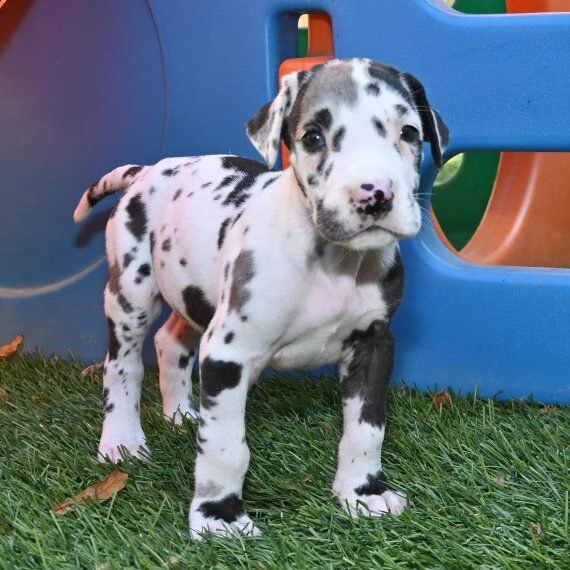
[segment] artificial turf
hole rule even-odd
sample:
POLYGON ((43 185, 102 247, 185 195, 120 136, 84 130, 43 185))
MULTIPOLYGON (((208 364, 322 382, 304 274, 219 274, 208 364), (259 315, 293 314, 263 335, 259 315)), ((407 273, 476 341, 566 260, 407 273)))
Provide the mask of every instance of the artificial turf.
POLYGON ((282 377, 261 381, 251 392, 248 407, 248 440, 252 455, 244 492, 246 509, 265 534, 260 538, 206 539, 201 544, 188 539, 187 511, 193 480, 195 426, 190 421, 178 429, 162 419, 156 373, 149 372, 143 394, 142 421, 154 456, 148 464, 132 461, 120 466, 130 475, 127 487, 104 504, 90 504, 64 516, 54 514, 52 507, 103 478, 114 468, 97 463, 95 456, 101 425, 101 373, 81 379, 81 363, 31 354, 0 362, 0 568, 98 568, 255 568, 570 568, 569 519, 569 463, 570 409, 523 402, 500 403, 475 397, 453 396, 451 404, 436 410, 432 396, 401 385, 392 389, 383 459, 385 469, 395 487, 406 492, 412 505, 402 516, 351 520, 334 503, 330 489, 336 466, 336 447, 341 434, 340 400, 336 378, 300 381, 282 377))

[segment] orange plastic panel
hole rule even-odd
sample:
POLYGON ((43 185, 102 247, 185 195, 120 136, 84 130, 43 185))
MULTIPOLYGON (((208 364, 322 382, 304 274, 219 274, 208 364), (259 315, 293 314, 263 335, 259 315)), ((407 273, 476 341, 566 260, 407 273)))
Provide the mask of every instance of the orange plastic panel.
POLYGON ((315 13, 309 14, 308 35, 308 57, 331 56, 334 54, 334 48, 332 30, 332 22, 330 16, 325 13, 315 13))
POLYGON ((566 12, 570 11, 570 0, 507 0, 506 3, 508 13, 525 13, 548 12, 566 12))
POLYGON ((570 222, 570 156, 566 153, 503 153, 498 171, 496 183, 485 214, 475 235, 458 255, 469 261, 484 264, 547 267, 570 267, 570 249, 568 245, 570 222))

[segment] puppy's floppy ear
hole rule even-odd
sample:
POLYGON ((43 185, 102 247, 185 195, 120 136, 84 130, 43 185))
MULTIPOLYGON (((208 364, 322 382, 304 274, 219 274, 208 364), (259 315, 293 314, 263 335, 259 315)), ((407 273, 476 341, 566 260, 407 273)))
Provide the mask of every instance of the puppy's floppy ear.
POLYGON ((275 164, 282 135, 286 137, 285 128, 286 119, 290 114, 301 85, 308 76, 308 72, 302 71, 288 74, 282 78, 281 88, 275 99, 263 106, 247 124, 247 135, 255 147, 263 157, 271 169, 275 164))
POLYGON ((438 112, 432 108, 428 100, 423 86, 419 80, 412 75, 407 73, 401 73, 400 78, 413 98, 416 107, 422 122, 422 128, 424 132, 424 141, 430 142, 433 160, 438 170, 442 165, 442 156, 449 143, 449 131, 438 112))

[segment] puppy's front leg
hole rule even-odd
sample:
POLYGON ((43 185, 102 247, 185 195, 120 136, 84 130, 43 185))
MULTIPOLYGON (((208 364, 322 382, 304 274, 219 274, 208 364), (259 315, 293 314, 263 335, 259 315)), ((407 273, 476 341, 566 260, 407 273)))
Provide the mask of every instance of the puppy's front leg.
POLYGON ((199 540, 205 531, 224 536, 233 534, 236 530, 255 536, 262 534, 244 510, 242 495, 243 482, 248 468, 250 455, 245 436, 245 411, 248 389, 259 373, 260 366, 252 360, 237 357, 237 351, 215 350, 215 337, 211 343, 201 342, 201 352, 205 354, 201 359, 200 409, 195 470, 195 492, 190 508, 189 520, 191 536, 199 540))
POLYGON ((333 485, 333 489, 342 507, 352 516, 364 515, 379 516, 385 513, 401 514, 406 505, 406 499, 388 488, 382 467, 381 452, 385 432, 387 392, 393 366, 394 342, 388 321, 374 321, 366 330, 353 332, 344 344, 340 368, 340 375, 343 405, 344 432, 339 446, 338 469, 333 485))

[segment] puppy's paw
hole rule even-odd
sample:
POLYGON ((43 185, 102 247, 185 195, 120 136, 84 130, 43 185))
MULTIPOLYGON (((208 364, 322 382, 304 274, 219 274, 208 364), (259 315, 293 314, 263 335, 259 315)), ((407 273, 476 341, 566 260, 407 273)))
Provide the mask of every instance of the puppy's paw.
POLYGON ((354 518, 361 516, 370 516, 377 517, 386 514, 400 515, 405 509, 407 505, 407 501, 406 497, 391 490, 387 490, 378 495, 359 495, 355 493, 351 493, 347 496, 338 495, 338 500, 342 507, 348 514, 354 518))
POLYGON ((185 419, 193 421, 196 421, 198 417, 198 411, 194 407, 189 404, 183 405, 179 405, 175 407, 167 406, 165 405, 163 409, 163 416, 167 422, 172 422, 178 426, 183 424, 183 420, 185 419))
POLYGON ((118 463, 129 458, 135 458, 146 462, 150 457, 150 451, 146 443, 144 434, 133 437, 126 437, 113 439, 111 438, 102 437, 98 449, 98 461, 101 463, 118 463))
POLYGON ((200 499, 194 499, 191 504, 189 518, 190 534, 193 539, 200 541, 209 533, 216 536, 225 537, 234 537, 241 535, 256 537, 260 536, 261 532, 244 510, 242 500, 233 493, 221 499, 213 501, 200 499))

